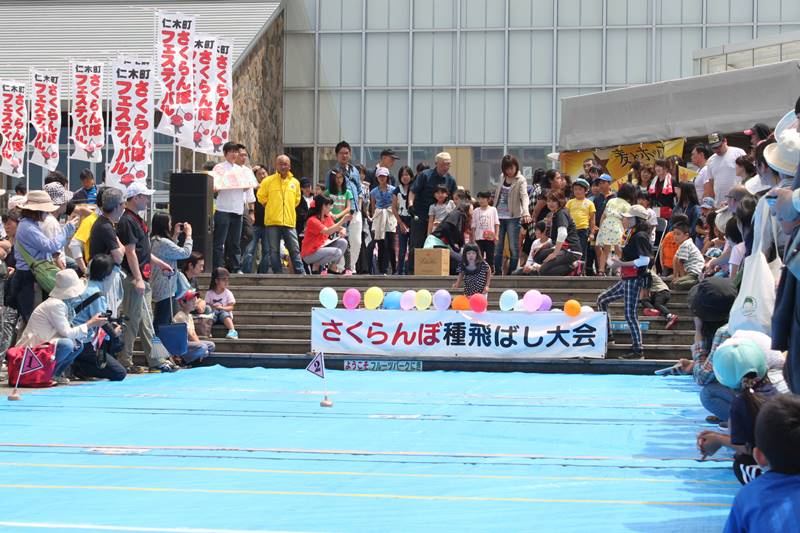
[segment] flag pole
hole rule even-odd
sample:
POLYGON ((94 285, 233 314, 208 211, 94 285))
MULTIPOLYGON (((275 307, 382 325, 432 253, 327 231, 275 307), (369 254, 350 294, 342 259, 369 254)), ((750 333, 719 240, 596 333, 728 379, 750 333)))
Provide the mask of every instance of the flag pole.
POLYGON ((333 406, 333 401, 328 398, 327 379, 324 370, 324 353, 320 352, 323 369, 323 381, 324 397, 322 401, 320 402, 320 406, 329 408, 333 406))
POLYGON ((25 367, 25 358, 29 349, 26 347, 23 351, 23 357, 19 368, 15 386, 11 394, 9 394, 8 399, 10 401, 20 401, 22 398, 18 391, 18 387, 20 379, 22 372, 25 367))

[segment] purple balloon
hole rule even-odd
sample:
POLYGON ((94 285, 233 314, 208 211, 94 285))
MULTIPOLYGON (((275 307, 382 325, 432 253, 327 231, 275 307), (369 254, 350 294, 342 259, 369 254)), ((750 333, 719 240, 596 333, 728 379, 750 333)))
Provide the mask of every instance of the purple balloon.
POLYGON ((350 288, 343 294, 342 302, 346 309, 352 310, 357 308, 360 303, 361 299, 361 295, 359 291, 354 288, 350 288))
POLYGON ((400 301, 400 305, 402 310, 410 310, 414 308, 416 304, 416 292, 412 290, 408 290, 403 293, 400 301))
POLYGON ((533 289, 526 292, 523 298, 523 306, 525 310, 529 312, 533 312, 539 310, 541 306, 542 300, 542 294, 537 290, 533 289))
POLYGON ((542 295, 541 299, 541 303, 539 309, 539 311, 547 311, 551 309, 552 305, 552 300, 550 296, 548 295, 542 295))
POLYGON ((450 294, 447 290, 441 289, 434 293, 433 298, 433 305, 436 310, 443 311, 449 309, 452 299, 450 294))

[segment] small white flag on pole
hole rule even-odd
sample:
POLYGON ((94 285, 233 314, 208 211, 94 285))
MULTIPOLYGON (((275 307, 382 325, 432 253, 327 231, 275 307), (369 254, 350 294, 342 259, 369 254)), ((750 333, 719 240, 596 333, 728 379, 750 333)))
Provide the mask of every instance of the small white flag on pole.
POLYGON ((324 356, 322 352, 318 352, 306 368, 310 372, 316 375, 321 378, 325 379, 325 369, 324 356))

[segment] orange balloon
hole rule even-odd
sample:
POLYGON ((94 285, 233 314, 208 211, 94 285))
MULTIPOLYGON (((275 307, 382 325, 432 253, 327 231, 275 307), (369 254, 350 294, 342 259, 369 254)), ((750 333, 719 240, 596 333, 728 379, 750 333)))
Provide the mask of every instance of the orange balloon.
POLYGON ((579 315, 581 311, 581 304, 576 300, 572 299, 565 302, 564 307, 564 311, 566 315, 571 317, 575 317, 579 315))
POLYGON ((465 311, 470 310, 470 305, 469 300, 465 295, 460 295, 453 298, 452 303, 452 309, 455 310, 465 311))

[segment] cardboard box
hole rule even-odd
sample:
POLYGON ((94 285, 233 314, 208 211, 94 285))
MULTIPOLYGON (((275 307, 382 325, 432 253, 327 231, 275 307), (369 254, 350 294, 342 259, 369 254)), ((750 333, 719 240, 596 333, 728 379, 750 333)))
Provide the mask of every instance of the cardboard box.
POLYGON ((415 249, 414 256, 414 269, 415 275, 438 276, 448 276, 450 269, 450 255, 448 249, 440 248, 432 249, 415 249))

